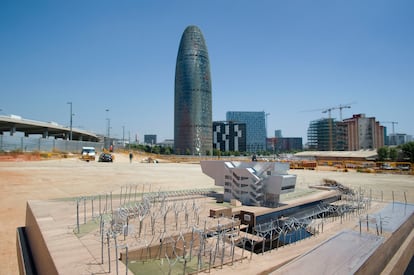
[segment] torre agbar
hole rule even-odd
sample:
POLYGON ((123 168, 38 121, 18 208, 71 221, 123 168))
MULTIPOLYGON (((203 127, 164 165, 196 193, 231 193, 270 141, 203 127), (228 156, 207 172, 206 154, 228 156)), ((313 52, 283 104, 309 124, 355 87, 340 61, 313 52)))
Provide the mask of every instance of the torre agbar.
POLYGON ((209 58, 205 40, 200 30, 197 26, 188 26, 183 33, 180 43, 177 58, 175 80, 175 114, 174 118, 175 122, 174 129, 174 149, 176 154, 206 155, 212 153, 212 94, 209 58))

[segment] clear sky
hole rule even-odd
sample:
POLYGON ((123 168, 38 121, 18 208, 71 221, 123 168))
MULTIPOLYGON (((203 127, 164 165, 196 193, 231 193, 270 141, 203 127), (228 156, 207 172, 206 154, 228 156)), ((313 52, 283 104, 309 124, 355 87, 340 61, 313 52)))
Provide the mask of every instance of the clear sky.
MULTIPOLYGON (((144 134, 156 134, 159 141, 174 137, 174 78, 176 57, 181 36, 187 25, 197 25, 205 37, 210 59, 213 95, 213 120, 225 120, 226 111, 264 111, 268 114, 268 135, 273 137, 275 129, 281 129, 284 137, 303 137, 305 142, 310 121, 328 116, 321 110, 351 103, 351 109, 342 109, 343 119, 359 113, 376 117, 378 121, 396 121, 395 132, 414 135, 413 111, 414 99, 414 0, 353 0, 297 1, 293 0, 245 1, 241 0, 177 1, 107 1, 103 0, 39 1, 1 0, 0 8, 0 115, 14 114, 32 120, 53 121, 68 127, 70 115, 69 101, 73 103, 73 126, 98 133, 106 133, 107 117, 111 123, 111 136, 122 138, 123 132, 142 141, 144 134)), ((339 119, 339 110, 332 110, 332 117, 339 119)), ((392 124, 384 124, 391 134, 392 124)))

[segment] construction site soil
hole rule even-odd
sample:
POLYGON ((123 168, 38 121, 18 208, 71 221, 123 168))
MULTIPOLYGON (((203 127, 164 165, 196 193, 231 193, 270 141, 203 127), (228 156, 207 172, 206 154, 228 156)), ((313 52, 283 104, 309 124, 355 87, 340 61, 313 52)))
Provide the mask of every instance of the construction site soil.
MULTIPOLYGON (((115 154, 115 163, 85 162, 75 156, 66 158, 55 158, 47 160, 40 158, 20 156, 16 157, 0 158, 0 274, 18 274, 16 251, 16 228, 25 225, 26 202, 30 200, 45 200, 63 198, 70 198, 108 193, 112 191, 117 192, 125 185, 141 185, 144 192, 159 191, 188 190, 202 188, 215 188, 213 180, 202 173, 200 166, 196 163, 180 163, 161 160, 157 163, 146 163, 142 161, 148 156, 136 155, 131 164, 127 154, 115 154)), ((309 190, 309 186, 320 184, 325 179, 331 179, 351 188, 363 188, 378 200, 414 203, 414 175, 403 175, 348 172, 326 171, 327 169, 319 167, 315 170, 290 170, 289 173, 297 175, 297 183, 295 192, 282 197, 282 201, 293 201, 309 190)), ((257 274, 253 266, 249 268, 240 266, 226 267, 222 273, 257 274)), ((255 263, 262 265, 262 270, 266 270, 266 264, 270 269, 274 264, 269 253, 266 257, 255 258, 255 263)), ((292 250, 306 250, 303 246, 290 246, 292 250)))

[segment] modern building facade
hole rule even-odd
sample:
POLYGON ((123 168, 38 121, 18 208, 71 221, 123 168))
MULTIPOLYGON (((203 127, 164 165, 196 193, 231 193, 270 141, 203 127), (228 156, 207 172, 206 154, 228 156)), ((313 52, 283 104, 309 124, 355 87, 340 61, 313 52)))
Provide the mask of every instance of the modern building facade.
POLYGON ((390 145, 396 145, 396 146, 400 145, 413 141, 413 139, 411 135, 409 135, 401 133, 396 133, 394 134, 390 134, 388 137, 389 146, 390 145))
POLYGON ((148 135, 144 135, 144 143, 147 144, 153 145, 157 144, 157 135, 151 134, 146 134, 148 135))
POLYGON ((212 153, 212 93, 210 69, 209 58, 205 40, 199 28, 195 26, 190 26, 185 29, 181 39, 177 56, 175 76, 174 133, 174 150, 176 154, 204 155, 212 153))
POLYGON ((373 117, 366 117, 365 114, 354 114, 352 118, 344 119, 342 127, 346 127, 345 131, 347 134, 346 147, 348 151, 367 150, 377 149, 385 145, 385 133, 384 126, 381 126, 379 122, 373 117))
POLYGON ((276 153, 290 152, 301 151, 303 150, 303 141, 301 137, 274 137, 272 138, 267 138, 267 150, 276 153))
POLYGON ((310 150, 325 151, 346 151, 373 150, 382 147, 385 143, 385 127, 380 125, 378 121, 375 120, 375 117, 366 117, 365 114, 356 114, 352 117, 338 122, 331 119, 323 119, 312 121, 308 129, 308 145, 310 150))
POLYGON ((279 130, 275 130, 274 136, 277 138, 281 138, 282 136, 282 130, 278 129, 279 130))
POLYGON ((215 180, 215 185, 224 187, 224 201, 229 202, 233 199, 239 200, 243 205, 277 207, 279 203, 280 194, 282 194, 294 191, 296 182, 296 175, 286 174, 289 167, 289 163, 273 162, 241 162, 219 161, 200 161, 202 172, 215 180))
POLYGON ((213 123, 213 149, 216 149, 225 152, 231 151, 236 152, 246 152, 246 124, 242 123, 223 121, 217 121, 213 123))
POLYGON ((228 111, 226 114, 226 120, 241 123, 246 123, 246 151, 254 153, 260 151, 266 151, 266 136, 265 115, 265 111, 259 112, 255 112, 233 111, 228 111))
POLYGON ((323 118, 322 119, 311 121, 307 132, 308 138, 308 146, 310 150, 325 151, 330 151, 334 150, 336 142, 336 124, 333 118, 323 118))

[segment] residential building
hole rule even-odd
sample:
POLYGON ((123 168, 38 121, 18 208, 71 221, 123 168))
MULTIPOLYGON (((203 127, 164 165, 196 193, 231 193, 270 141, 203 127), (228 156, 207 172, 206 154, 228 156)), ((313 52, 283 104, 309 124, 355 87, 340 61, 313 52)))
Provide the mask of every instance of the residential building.
POLYGON ((323 119, 312 121, 308 129, 308 144, 310 150, 325 151, 346 151, 373 150, 382 147, 385 143, 385 127, 380 125, 379 122, 375 120, 375 117, 366 117, 365 114, 355 114, 352 118, 348 118, 341 121, 337 122, 332 119, 323 119))
POLYGON ((347 137, 347 150, 352 151, 363 150, 376 149, 384 146, 385 143, 384 126, 381 126, 379 122, 373 117, 366 117, 365 114, 354 114, 352 118, 345 119, 343 120, 344 126, 342 127, 346 127, 347 137))

